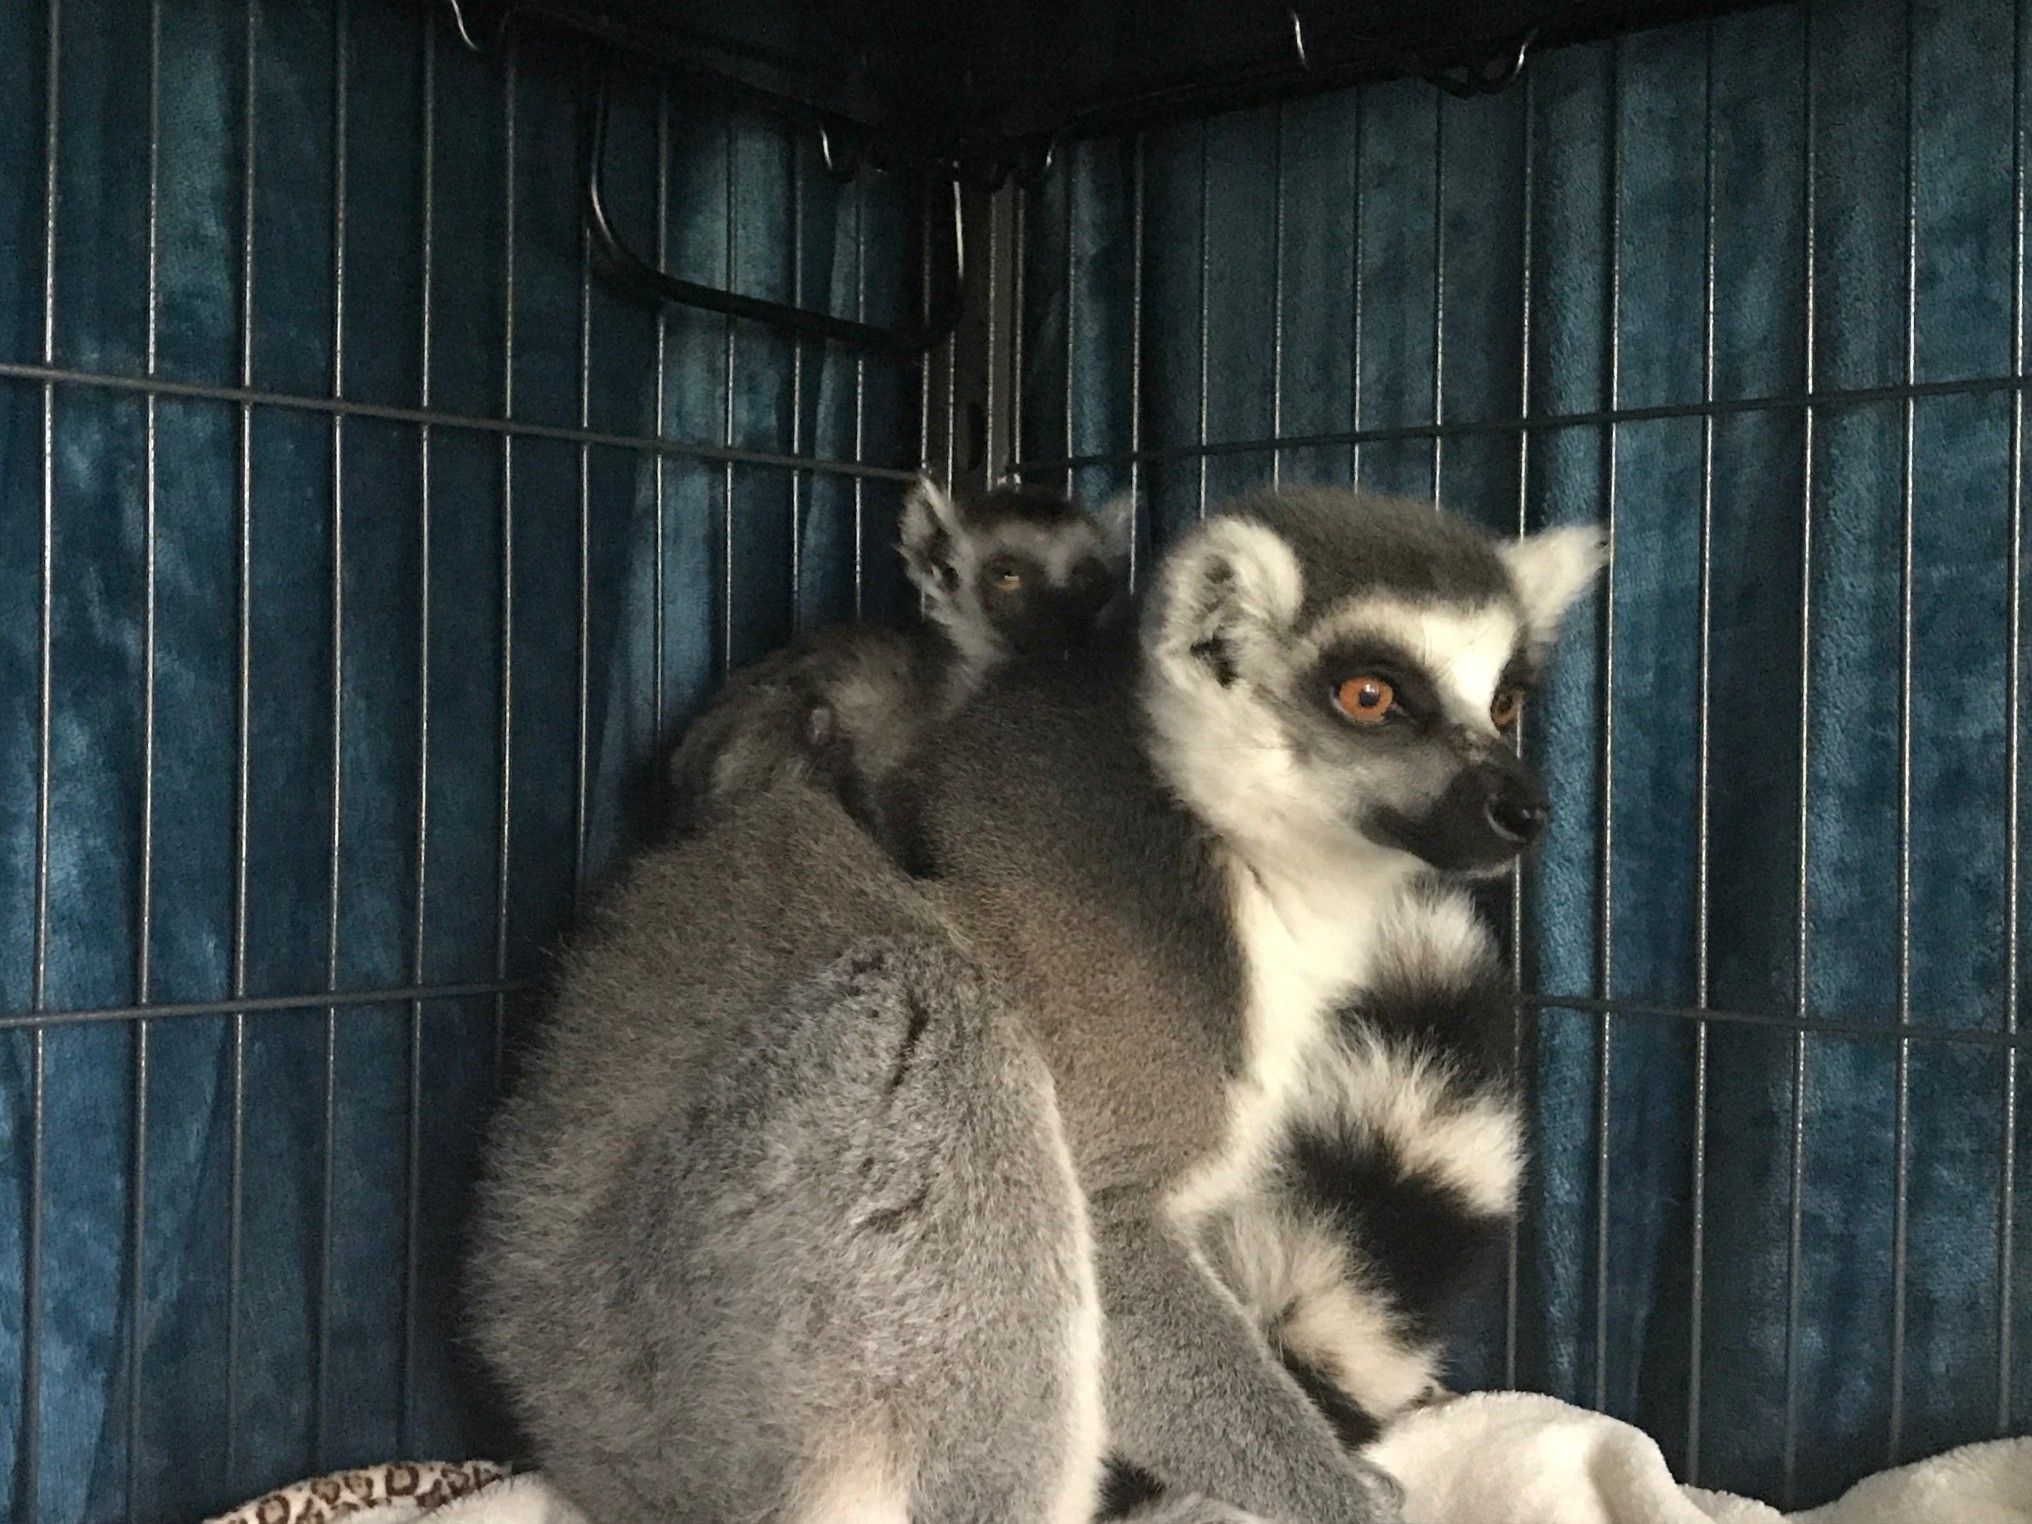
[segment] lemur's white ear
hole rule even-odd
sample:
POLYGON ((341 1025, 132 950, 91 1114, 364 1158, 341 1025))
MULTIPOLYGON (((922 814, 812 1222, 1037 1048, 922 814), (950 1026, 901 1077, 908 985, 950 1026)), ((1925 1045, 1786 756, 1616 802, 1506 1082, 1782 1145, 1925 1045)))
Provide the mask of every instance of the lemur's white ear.
POLYGON ((1265 525, 1243 518, 1222 516, 1209 520, 1166 557, 1157 578, 1149 637, 1157 657, 1178 669, 1203 671, 1225 686, 1253 666, 1257 652, 1283 644, 1303 604, 1303 573, 1291 546, 1265 525))
POLYGON ((1136 525, 1137 503, 1133 492, 1125 491, 1104 502, 1094 513, 1094 519, 1109 554, 1119 560, 1128 560, 1133 543, 1136 525))
POLYGON ((959 507, 948 490, 929 476, 920 474, 905 496, 901 518, 901 547, 909 577, 920 590, 929 593, 941 587, 951 574, 950 548, 961 532, 959 507))
POLYGON ((1550 529, 1502 545, 1499 550, 1508 569, 1525 618, 1527 637, 1533 646, 1543 647, 1552 641, 1566 612, 1601 572, 1607 558, 1607 544, 1603 530, 1596 526, 1570 526, 1550 529))

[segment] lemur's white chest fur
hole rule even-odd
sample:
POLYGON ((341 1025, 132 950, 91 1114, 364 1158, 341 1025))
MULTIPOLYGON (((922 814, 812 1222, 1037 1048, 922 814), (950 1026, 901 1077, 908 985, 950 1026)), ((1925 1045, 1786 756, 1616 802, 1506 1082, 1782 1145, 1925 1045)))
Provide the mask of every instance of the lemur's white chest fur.
POLYGON ((1267 878, 1236 858, 1229 867, 1233 925, 1244 974, 1242 1068, 1230 1092, 1223 1140, 1217 1151, 1174 1192, 1173 1207, 1186 1224, 1231 1204, 1255 1177, 1311 1074, 1324 1060, 1336 1012, 1359 987, 1373 957, 1375 931, 1387 923, 1407 886, 1408 875, 1377 864, 1367 870, 1267 878))

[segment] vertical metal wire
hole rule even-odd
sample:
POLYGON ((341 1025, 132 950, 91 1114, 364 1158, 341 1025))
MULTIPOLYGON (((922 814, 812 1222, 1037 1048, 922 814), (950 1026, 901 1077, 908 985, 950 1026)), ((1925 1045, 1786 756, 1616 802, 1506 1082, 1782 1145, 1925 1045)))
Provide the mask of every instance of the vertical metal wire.
MULTIPOLYGON (((1715 351, 1717 232, 1715 188, 1715 26, 1710 19, 1704 31, 1701 490, 1699 529, 1696 824, 1695 1006, 1704 1011, 1710 1000, 1711 648, 1712 605, 1715 351)), ((1700 1463, 1705 1281, 1709 1024, 1703 1019, 1696 1024, 1692 1174, 1686 1457, 1687 1481, 1697 1483, 1700 1463)))
MULTIPOLYGON (((2024 397, 2021 387, 2011 388, 2008 583, 2005 871, 2005 981, 2004 1030, 2008 1038, 2017 1038, 2020 965, 2020 799, 2023 477, 2024 397)), ((2001 1052, 2004 1075, 1998 1244, 1997 1434, 2009 1432, 2012 1414, 2016 1147, 2019 1055, 2014 1042, 2001 1052)), ((2014 7, 2012 136, 2013 278, 2011 297, 2011 374, 2025 375, 2026 167, 2023 87, 2025 7, 2021 0, 2014 7)))
POLYGON ((1005 212, 1003 198, 995 195, 988 200, 985 261, 986 315, 983 338, 985 352, 983 395, 988 399, 984 411, 983 472, 990 486, 1003 479, 1010 453, 1003 445, 997 399, 1003 376, 998 369, 1003 339, 1001 317, 1004 307, 1002 284, 1006 277, 1003 267, 1002 223, 1005 212))
MULTIPOLYGON (((1029 191, 1019 186, 1015 196, 1012 244, 1014 252, 1013 289, 1013 308, 1011 324, 1011 453, 1013 461, 1020 461, 1025 453, 1023 414, 1025 390, 1024 339, 1028 266, 1026 231, 1029 191)), ((865 237, 861 251, 865 258, 865 237)))
MULTIPOLYGON (((325 983, 328 992, 338 989, 343 855, 343 793, 345 596, 344 415, 335 412, 331 422, 331 521, 330 786, 325 983)), ((322 1137, 315 1369, 313 1380, 313 1452, 321 1468, 324 1455, 332 1316, 331 1275, 336 1174, 338 1043, 338 1005, 328 1005, 324 1013, 322 1137)), ((343 397, 345 386, 345 304, 349 155, 349 0, 337 0, 334 11, 333 287, 331 388, 335 400, 343 397)))
MULTIPOLYGON (((1532 325, 1534 294, 1533 221, 1536 200, 1535 187, 1532 78, 1527 71, 1522 80, 1520 292, 1519 409, 1516 528, 1520 540, 1529 530, 1529 428, 1520 425, 1530 414, 1532 325)), ((1521 861, 1512 868, 1510 878, 1510 966, 1513 996, 1511 1015, 1511 1073, 1524 1076, 1524 903, 1525 877, 1521 861)), ((1512 1213, 1506 1231, 1504 1350, 1505 1387, 1515 1389, 1519 1376, 1519 1323, 1522 1244, 1520 1214, 1512 1213)), ((1517 729, 1520 748, 1525 740, 1528 713, 1517 729)), ((1355 364, 1359 389, 1359 336, 1355 364)), ((1356 221, 1358 249, 1360 221, 1359 210, 1356 221)))
MULTIPOLYGON (((1133 502, 1141 508, 1143 493, 1142 463, 1144 283, 1146 248, 1146 135, 1139 131, 1134 140, 1132 179, 1130 414, 1129 425, 1130 472, 1129 489, 1133 502)), ((1139 570, 1135 517, 1132 513, 1128 550, 1128 577, 1131 588, 1137 586, 1139 570)))
MULTIPOLYGON (((854 565, 854 608, 857 620, 865 614, 865 476, 857 471, 853 478, 854 565)), ((863 178, 856 181, 855 214, 855 307, 857 320, 866 321, 866 182, 863 178)), ((865 349, 856 348, 855 357, 854 426, 853 459, 857 465, 865 461, 865 412, 867 361, 865 349)), ((1014 342, 1020 345, 1020 323, 1014 342)))
MULTIPOLYGON (((1063 456, 1069 461, 1077 455, 1075 403, 1077 354, 1078 289, 1077 282, 1077 247, 1080 230, 1077 212, 1080 151, 1077 146, 1068 148, 1064 162, 1065 192, 1064 225, 1065 256, 1064 273, 1065 344, 1064 351, 1064 423, 1063 456)), ((1075 473, 1069 465, 1065 473, 1064 490, 1069 497, 1074 493, 1075 473)))
MULTIPOLYGON (((1358 88, 1355 92, 1355 131, 1352 150, 1354 164, 1351 273, 1352 277, 1350 430, 1358 435, 1362 425, 1363 337, 1365 281, 1364 244, 1366 205, 1362 179, 1366 132, 1366 92, 1358 88)), ((1352 486, 1360 486, 1362 446, 1358 439, 1349 446, 1349 481, 1352 486)), ((1527 96, 1530 84, 1528 71, 1523 81, 1527 96)))
MULTIPOLYGON (((732 664, 734 608, 734 472, 731 459, 724 464, 722 474, 722 624, 719 657, 719 675, 724 678, 732 664)), ((731 118, 725 124, 723 136, 725 206, 724 211, 724 270, 726 289, 733 289, 736 248, 736 207, 734 128, 731 118)), ((722 444, 730 449, 734 440, 736 339, 734 320, 731 316, 724 320, 722 444)))
MULTIPOLYGON (((239 535, 234 904, 231 991, 236 1002, 246 995, 251 721, 252 604, 252 405, 242 402, 239 412, 237 507, 239 535)), ((232 1018, 230 1192, 229 1214, 225 1469, 229 1482, 237 1478, 238 1365, 243 1258, 244 1202, 246 1011, 237 1008, 232 1018)), ((246 30, 242 211, 239 378, 242 388, 253 389, 253 368, 259 0, 248 0, 246 30)))
MULTIPOLYGON (((590 552, 591 518, 590 445, 581 441, 578 450, 578 572, 575 773, 573 910, 582 904, 586 888, 590 781, 590 625, 591 579, 590 552)), ((590 232, 581 221, 579 237, 578 425, 582 431, 590 429, 591 308, 592 304, 590 232)))
POLYGON ((1910 1170, 1910 1038, 1902 1034, 1909 1028, 1911 1008, 1911 813, 1912 775, 1911 710, 1914 636, 1914 451, 1915 405, 1911 392, 1916 372, 1917 183, 1914 10, 1910 0, 1905 4, 1905 141, 1903 398, 1901 428, 1900 662, 1899 669, 1898 750, 1897 1018, 1901 1033, 1897 1046, 1894 1114, 1896 1139, 1892 1240, 1892 1339, 1887 1464, 1896 1465, 1902 1442, 1906 1323, 1906 1288, 1910 1170))
MULTIPOLYGON (((1286 188, 1284 169, 1285 107, 1281 100, 1275 108, 1272 170, 1274 189, 1272 243, 1273 270, 1272 297, 1273 382, 1272 393, 1272 439, 1279 442, 1283 438, 1284 402, 1283 379, 1285 339, 1284 312, 1285 294, 1286 188)), ((1273 486, 1281 483, 1283 451, 1281 443, 1273 446, 1271 460, 1273 486)))
MULTIPOLYGON (((800 310, 804 305, 805 232, 803 158, 793 139, 791 196, 792 304, 800 310)), ((793 632, 801 630, 803 603, 803 526, 800 508, 804 473, 792 468, 789 478, 792 588, 791 611, 793 632)), ((804 343, 794 337, 791 341, 792 379, 791 454, 801 454, 804 412, 804 343)))
MULTIPOLYGON (((652 462, 654 503, 653 526, 651 641, 652 735, 658 748, 665 744, 666 507, 667 453, 658 449, 652 462)), ((668 269, 669 164, 670 140, 668 85, 659 82, 656 98, 656 125, 655 256, 657 269, 668 269)), ((666 416, 667 388, 668 307, 658 304, 655 319, 653 404, 657 439, 669 438, 666 416)), ((659 815, 668 781, 666 769, 655 770, 659 815)))
MULTIPOLYGON (((151 391, 144 400, 144 546, 145 564, 142 715, 143 746, 135 992, 136 1004, 147 1006, 152 996, 152 900, 154 873, 159 492, 157 396, 151 391)), ((127 1335, 126 1506, 130 1518, 138 1513, 143 1402, 142 1397, 143 1348, 147 1330, 145 1311, 148 1152, 147 1147, 151 1030, 145 1018, 136 1023, 133 1087, 133 1144, 130 1158, 129 1267, 127 1335)), ((161 0, 151 0, 149 12, 147 275, 144 366, 150 381, 159 374, 160 242, 161 0)))
MULTIPOLYGON (((500 774, 497 820, 497 865, 494 964, 496 982, 507 981, 512 853, 514 577, 514 438, 504 431, 501 441, 502 493, 500 515, 501 539, 500 579, 501 609, 499 676, 500 694, 498 743, 500 774)), ((503 315, 502 418, 514 417, 516 174, 517 136, 517 47, 512 29, 507 35, 503 68, 503 315)), ((494 996, 494 1071, 498 1082, 505 1070, 507 1018, 506 995, 494 996)))
MULTIPOLYGON (((1618 513, 1619 424, 1608 423, 1606 449, 1606 559, 1602 645, 1601 854, 1598 887, 1599 986, 1602 999, 1612 999, 1613 961, 1614 745, 1616 708, 1615 619, 1616 530, 1618 513)), ((1611 1122, 1614 1032, 1612 1015, 1605 1010, 1598 1019, 1599 1056, 1597 1086, 1594 1407, 1606 1408, 1607 1390, 1611 1180, 1611 1122)), ((1610 43, 1609 349, 1609 409, 1620 410, 1622 237, 1624 180, 1623 53, 1620 37, 1610 43)))
MULTIPOLYGON (((432 429, 427 422, 419 427, 418 697, 416 844, 411 982, 419 988, 425 983, 429 892, 432 665, 432 429)), ((423 1083, 424 1001, 412 999, 409 1014, 407 1093, 407 1163, 405 1189, 405 1255, 402 1301, 399 1425, 405 1451, 414 1428, 415 1368, 421 1255, 419 1238, 423 1167, 421 1116, 423 1083)), ((426 413, 433 401, 432 324, 435 267, 436 7, 423 6, 423 78, 420 198, 421 229, 419 398, 426 413)))
MULTIPOLYGON (((54 534, 54 385, 46 381, 42 389, 41 538, 40 556, 34 912, 29 1008, 37 1013, 45 1009, 49 920, 49 830, 51 775, 54 534)), ((46 1031, 34 1026, 30 1039, 30 1133, 23 1287, 23 1414, 19 1492, 21 1516, 36 1519, 40 1474, 41 1276, 46 1109, 46 1031)), ((44 272, 42 354, 44 364, 54 366, 58 202, 61 0, 48 0, 45 97, 44 272)))
POLYGON ((1444 346, 1445 300, 1446 95, 1443 91, 1433 91, 1435 129, 1434 148, 1434 218, 1432 246, 1432 354, 1431 408, 1434 431, 1431 441, 1431 497, 1436 508, 1442 500, 1445 353, 1444 346))
MULTIPOLYGON (((957 385, 957 358, 958 338, 956 331, 947 335, 942 345, 945 383, 944 480, 949 485, 955 480, 958 406, 957 385)), ((929 319, 932 283, 931 246, 936 233, 936 214, 933 209, 933 199, 927 195, 923 237, 921 241, 925 262, 920 287, 923 297, 922 317, 929 319)), ((1072 295, 1069 288, 1067 295, 1068 333, 1070 338, 1072 314, 1072 295)), ((1072 182, 1068 180, 1068 201, 1070 205, 1072 182)), ((961 193, 956 184, 952 193, 957 199, 961 193)), ((1067 383, 1070 393, 1071 377, 1068 370, 1067 383)), ((958 215, 964 216, 963 205, 958 215)))
POLYGON ((1204 520, 1208 505, 1208 453, 1204 447, 1208 441, 1209 405, 1209 354, 1210 230, 1209 123, 1202 119, 1200 136, 1199 185, 1199 373, 1198 442, 1202 448, 1198 451, 1198 518, 1204 520))
MULTIPOLYGON (((1803 1021, 1807 1014, 1808 988, 1811 745, 1813 524, 1815 413, 1811 399, 1816 381, 1817 319, 1817 158, 1813 55, 1813 11, 1802 8, 1803 142, 1803 350, 1802 469, 1801 550, 1796 893, 1797 899, 1795 1016, 1803 1021)), ((1794 1033, 1792 1064, 1792 1112, 1785 1347, 1785 1391, 1782 1447, 1783 1504, 1790 1508, 1797 1486, 1798 1380, 1806 1136, 1807 1034, 1803 1027, 1794 1033)))
MULTIPOLYGON (((939 347, 933 344, 923 351, 918 360, 919 382, 918 452, 921 471, 930 473, 934 464, 931 454, 931 432, 934 355, 939 347)), ((931 220, 928 201, 918 218, 920 314, 928 312, 930 297, 929 285, 931 268, 930 252, 931 220)), ((731 168, 729 174, 729 218, 732 219, 731 168)))

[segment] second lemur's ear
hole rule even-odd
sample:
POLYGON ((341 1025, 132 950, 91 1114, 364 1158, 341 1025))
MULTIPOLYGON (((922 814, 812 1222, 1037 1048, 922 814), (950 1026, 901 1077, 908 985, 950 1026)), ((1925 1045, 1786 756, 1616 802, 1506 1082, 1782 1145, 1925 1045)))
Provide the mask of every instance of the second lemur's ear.
POLYGON ((901 547, 909 577, 922 593, 933 594, 946 591, 957 575, 952 563, 952 546, 961 534, 960 509, 949 491, 927 475, 919 475, 904 499, 901 521, 901 547))
POLYGON ((1607 548, 1604 532, 1597 526, 1571 526, 1550 529, 1501 545, 1499 552, 1508 570, 1525 620, 1526 644, 1540 653, 1552 643, 1566 612, 1596 578, 1606 562, 1607 548))
POLYGON ((1134 493, 1125 491, 1102 503, 1094 513, 1094 522, 1102 537, 1107 555, 1116 561, 1125 563, 1129 560, 1135 534, 1137 505, 1134 493))
POLYGON ((1296 556, 1286 541, 1266 526, 1242 517, 1217 517, 1206 522, 1163 560, 1153 592, 1148 639, 1156 657, 1179 676, 1206 674, 1225 687, 1256 668, 1258 656, 1287 642, 1303 601, 1303 575, 1296 556))

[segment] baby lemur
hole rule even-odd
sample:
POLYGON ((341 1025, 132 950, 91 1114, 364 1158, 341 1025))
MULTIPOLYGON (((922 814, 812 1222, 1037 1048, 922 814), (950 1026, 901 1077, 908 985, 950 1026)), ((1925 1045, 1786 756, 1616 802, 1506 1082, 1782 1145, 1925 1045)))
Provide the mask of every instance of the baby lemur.
POLYGON ((1504 546, 1428 509, 1327 492, 1280 492, 1234 504, 1163 558, 1140 633, 1090 663, 1012 666, 940 728, 907 771, 937 878, 914 887, 866 842, 812 856, 811 799, 846 821, 831 795, 796 776, 763 782, 678 852, 645 863, 566 980, 557 1029, 498 1131, 476 1271, 480 1334, 565 1490, 599 1513, 644 1508, 675 1518, 1061 1519, 1096 1504, 1101 1433, 1089 1397, 1096 1365, 1108 1448, 1138 1471, 1273 1519, 1365 1524, 1394 1515, 1388 1481, 1352 1457, 1235 1297, 1296 1294, 1284 1340, 1338 1384, 1332 1353, 1379 1329, 1418 1356, 1417 1331, 1363 1235, 1402 1216, 1341 1200, 1315 1165, 1336 1148, 1382 1185, 1416 1176, 1463 1221, 1507 1207, 1515 1119, 1470 1044, 1446 1043, 1445 1017, 1385 1019, 1393 981, 1474 967, 1487 947, 1435 883, 1501 868, 1545 823, 1544 798, 1501 734, 1523 682, 1600 557, 1593 535, 1560 531, 1504 546), (1271 1239, 1324 1238, 1331 1276, 1266 1264, 1241 1224, 1281 1196, 1271 1239), (1091 1268, 1108 1357, 1092 1340, 1079 1266, 1091 1268), (967 1412, 1004 1430, 1000 1451, 967 1430, 967 1412), (1060 1136, 1073 1173, 1052 1173, 1060 1136), (1028 1241, 1023 1269, 1000 1256, 1028 1241))
POLYGON ((1009 659, 1062 657, 1084 645, 1122 600, 1133 524, 1133 499, 1117 498, 1090 515, 1068 497, 1008 482, 981 494, 953 492, 922 476, 904 498, 900 550, 927 617, 910 627, 867 623, 829 627, 735 674, 686 731, 669 762, 672 825, 680 832, 696 827, 718 804, 787 769, 816 777, 838 794, 856 820, 887 838, 875 811, 879 790, 923 733, 963 703, 989 671, 1009 659))

